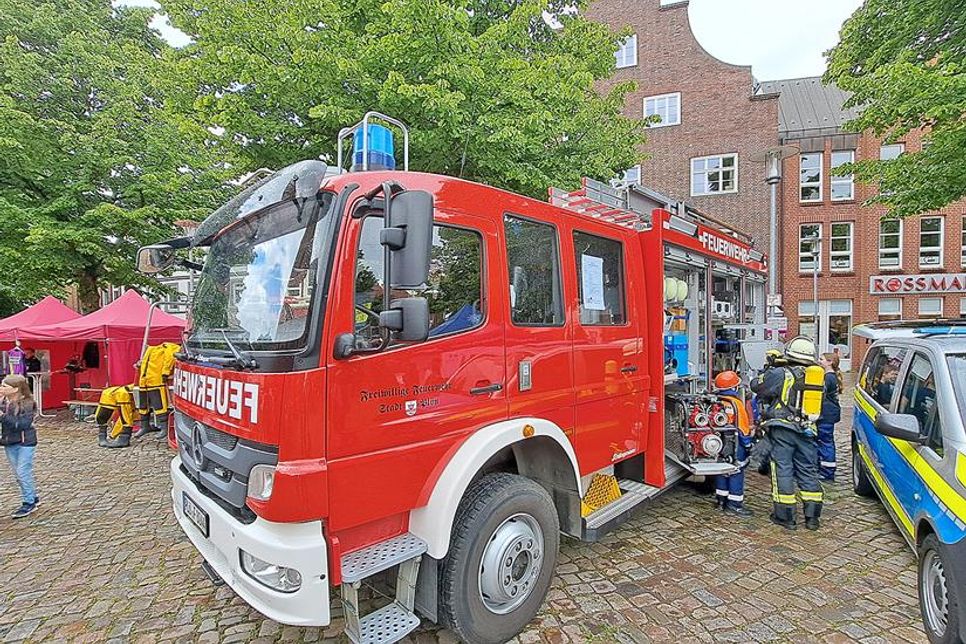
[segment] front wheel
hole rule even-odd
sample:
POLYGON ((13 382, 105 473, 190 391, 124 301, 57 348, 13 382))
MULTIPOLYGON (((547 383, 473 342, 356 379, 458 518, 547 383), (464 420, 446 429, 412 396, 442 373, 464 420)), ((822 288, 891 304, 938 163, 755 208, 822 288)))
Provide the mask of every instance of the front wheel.
POLYGON ((535 482, 517 475, 498 473, 485 476, 471 486, 462 499, 454 523, 449 553, 443 561, 439 572, 440 622, 469 644, 497 644, 515 637, 533 619, 543 602, 549 587, 556 561, 559 544, 559 523, 554 505, 547 491, 535 482))
POLYGON ((935 534, 926 536, 919 548, 918 577, 919 581, 918 586, 920 606, 927 637, 932 644, 961 644, 962 640, 959 636, 958 604, 959 600, 956 587, 949 582, 947 562, 940 544, 935 534))

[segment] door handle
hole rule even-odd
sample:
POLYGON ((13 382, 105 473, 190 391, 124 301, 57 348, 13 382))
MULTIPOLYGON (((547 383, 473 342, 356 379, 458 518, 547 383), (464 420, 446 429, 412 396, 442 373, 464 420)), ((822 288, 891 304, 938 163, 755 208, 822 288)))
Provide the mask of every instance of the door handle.
POLYGON ((623 373, 633 373, 637 371, 638 367, 634 365, 627 365, 623 367, 622 366, 621 371, 623 373))
POLYGON ((489 385, 483 386, 474 387, 469 390, 471 395, 481 395, 493 393, 500 391, 504 387, 499 383, 494 383, 489 385))

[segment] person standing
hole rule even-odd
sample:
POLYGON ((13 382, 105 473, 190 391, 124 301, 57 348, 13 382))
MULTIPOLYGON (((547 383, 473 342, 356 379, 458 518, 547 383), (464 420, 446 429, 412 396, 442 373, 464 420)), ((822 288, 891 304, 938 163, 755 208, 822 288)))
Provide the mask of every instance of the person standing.
POLYGON ((34 425, 35 405, 25 377, 21 375, 7 375, 0 383, 0 441, 19 485, 22 497, 22 506, 11 515, 15 519, 22 518, 34 512, 40 501, 36 488, 33 471, 33 462, 37 441, 37 434, 34 425))
POLYGON ((756 379, 752 387, 762 406, 763 424, 772 443, 771 462, 773 505, 772 522, 790 530, 796 529, 796 484, 802 497, 806 529, 818 530, 823 502, 823 491, 818 475, 817 429, 805 415, 802 406, 805 391, 810 388, 805 381, 806 367, 817 365, 815 345, 810 339, 799 336, 786 343, 784 357, 787 364, 771 367, 756 379))
POLYGON ((822 403, 821 414, 816 423, 817 427, 817 444, 819 464, 819 474, 822 480, 834 483, 836 468, 836 451, 834 439, 834 432, 835 424, 841 420, 841 409, 839 401, 839 395, 843 388, 843 379, 840 369, 840 359, 838 353, 825 353, 819 358, 819 363, 825 371, 825 376, 822 403))
POLYGON ((25 375, 28 379, 28 384, 32 393, 34 389, 34 380, 31 374, 42 372, 42 364, 40 360, 36 355, 35 349, 27 348, 25 351, 24 363, 25 367, 25 375))

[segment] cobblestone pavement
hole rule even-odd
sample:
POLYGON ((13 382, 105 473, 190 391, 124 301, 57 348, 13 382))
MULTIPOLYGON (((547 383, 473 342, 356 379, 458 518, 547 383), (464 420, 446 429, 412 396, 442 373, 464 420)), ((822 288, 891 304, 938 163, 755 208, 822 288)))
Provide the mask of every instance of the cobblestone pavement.
MULTIPOLYGON (((596 545, 564 540, 556 577, 541 614, 518 639, 522 642, 924 642, 916 595, 914 558, 879 503, 854 496, 849 486, 848 417, 839 425, 840 482, 827 488, 826 515, 820 532, 787 532, 768 523, 768 482, 752 472, 747 496, 756 516, 743 521, 723 517, 691 486, 681 486, 652 502, 629 522, 596 545)), ((325 630, 284 627, 262 618, 225 587, 215 589, 200 570, 200 557, 180 531, 170 511, 166 467, 171 454, 152 435, 127 451, 97 449, 92 425, 61 420, 42 424, 36 466, 43 506, 25 520, 10 521, 5 514, 20 504, 7 464, 0 462, 0 639, 7 641, 230 642, 343 641, 341 619, 325 630)), ((448 632, 426 628, 407 640, 418 644, 456 641, 448 632)))

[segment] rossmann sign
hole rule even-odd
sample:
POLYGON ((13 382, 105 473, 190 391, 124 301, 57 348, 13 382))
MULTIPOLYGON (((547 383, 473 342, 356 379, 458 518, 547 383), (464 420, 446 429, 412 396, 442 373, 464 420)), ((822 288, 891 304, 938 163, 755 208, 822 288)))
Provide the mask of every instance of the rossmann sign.
POLYGON ((961 293, 966 292, 966 273, 954 273, 950 274, 929 274, 870 276, 870 294, 877 295, 935 293, 961 293))

